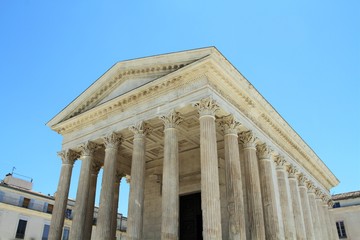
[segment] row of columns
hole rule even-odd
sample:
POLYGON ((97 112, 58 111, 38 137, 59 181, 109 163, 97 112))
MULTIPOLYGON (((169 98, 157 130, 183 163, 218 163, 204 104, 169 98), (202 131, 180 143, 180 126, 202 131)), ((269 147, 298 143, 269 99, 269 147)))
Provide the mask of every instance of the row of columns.
MULTIPOLYGON (((273 158, 271 148, 265 143, 260 144, 252 131, 239 131, 240 124, 232 116, 222 117, 220 124, 224 131, 227 204, 229 215, 229 239, 332 239, 331 221, 323 200, 324 196, 318 188, 315 192, 314 187, 302 174, 298 175, 295 167, 286 163, 285 158, 279 155, 273 158), (243 159, 240 159, 239 142, 243 153, 243 159), (244 176, 240 175, 244 167, 244 176), (328 223, 329 229, 325 229, 328 223)), ((203 228, 203 239, 210 240, 222 239, 220 198, 215 113, 219 107, 213 99, 206 98, 193 105, 198 109, 200 126, 201 197, 203 228)), ((179 225, 179 167, 177 127, 183 119, 178 112, 172 111, 167 115, 160 117, 164 124, 164 155, 163 168, 161 240, 177 240, 179 225)), ((104 167, 95 239, 115 239, 119 184, 121 177, 116 171, 118 149, 122 139, 118 134, 113 133, 104 138, 105 152, 104 167)), ((81 155, 82 163, 74 213, 73 223, 70 234, 70 240, 90 239, 97 174, 100 168, 93 159, 97 146, 90 141, 81 146, 81 155)), ((134 134, 128 216, 127 240, 142 240, 144 195, 146 136, 150 130, 143 121, 129 128, 134 134)), ((66 207, 73 163, 80 156, 72 150, 65 150, 59 154, 63 161, 50 230, 49 239, 60 240, 66 207)))

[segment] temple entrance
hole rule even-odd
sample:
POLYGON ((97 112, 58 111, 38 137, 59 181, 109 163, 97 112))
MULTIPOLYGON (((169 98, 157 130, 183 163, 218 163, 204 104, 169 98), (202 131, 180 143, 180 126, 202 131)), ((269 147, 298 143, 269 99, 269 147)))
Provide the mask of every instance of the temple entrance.
POLYGON ((201 193, 189 194, 191 195, 180 196, 180 240, 202 240, 202 223, 201 200, 201 193))

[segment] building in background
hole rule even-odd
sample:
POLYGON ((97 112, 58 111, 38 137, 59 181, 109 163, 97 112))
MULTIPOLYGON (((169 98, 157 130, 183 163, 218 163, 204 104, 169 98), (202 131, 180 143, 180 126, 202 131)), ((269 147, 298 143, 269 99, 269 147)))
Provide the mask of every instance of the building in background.
MULTIPOLYGON (((54 196, 46 195, 32 191, 32 182, 21 179, 13 176, 13 174, 8 174, 0 183, 0 240, 18 239, 37 240, 44 240, 48 239, 50 225, 54 204, 54 196)), ((64 226, 62 230, 62 240, 68 240, 71 226, 75 201, 70 199, 67 202, 64 226)), ((126 230, 126 223, 127 219, 118 213, 117 239, 121 239, 121 237, 126 230)), ((95 206, 93 223, 96 223, 97 209, 95 206)))
POLYGON ((350 192, 338 194, 332 196, 333 207, 330 211, 333 219, 336 225, 339 239, 343 239, 360 240, 360 191, 353 191, 355 192, 350 192))

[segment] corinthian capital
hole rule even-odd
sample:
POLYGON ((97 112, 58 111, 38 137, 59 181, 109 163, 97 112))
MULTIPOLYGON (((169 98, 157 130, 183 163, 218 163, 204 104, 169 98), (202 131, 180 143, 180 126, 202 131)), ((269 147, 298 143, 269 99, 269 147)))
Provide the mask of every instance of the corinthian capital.
POLYGON ((132 126, 128 127, 130 128, 128 129, 134 133, 134 137, 136 138, 140 137, 141 138, 145 136, 150 132, 151 132, 151 128, 147 126, 147 124, 143 121, 141 121, 136 124, 132 126))
POLYGON ((221 126, 225 134, 236 134, 238 133, 238 129, 241 124, 241 123, 235 120, 233 116, 234 115, 229 115, 221 118, 219 122, 220 128, 221 126))
POLYGON ((100 163, 96 161, 92 161, 91 168, 91 173, 94 174, 98 174, 101 168, 101 164, 100 163))
POLYGON ((251 146, 249 147, 254 147, 258 139, 257 138, 253 133, 252 131, 246 131, 239 133, 239 141, 245 146, 243 147, 251 146))
POLYGON ((265 143, 261 144, 258 144, 256 148, 257 148, 257 154, 260 160, 261 159, 266 159, 270 158, 270 153, 271 155, 272 149, 265 143))
POLYGON ((301 186, 305 186, 305 184, 307 180, 307 179, 303 173, 301 173, 297 176, 298 178, 298 185, 301 186))
POLYGON ((63 150, 57 153, 59 157, 60 156, 62 160, 63 165, 64 164, 68 164, 73 165, 75 161, 75 160, 79 158, 79 154, 76 152, 70 149, 65 149, 67 150, 63 150))
POLYGON ((288 164, 287 170, 289 178, 295 178, 296 176, 296 174, 298 171, 294 165, 290 164, 289 166, 288 164))
POLYGON ((98 145, 96 143, 89 141, 87 141, 87 142, 81 145, 80 144, 81 156, 90 156, 94 153, 97 148, 98 150, 98 145))
POLYGON ((207 97, 207 98, 202 99, 198 102, 193 105, 197 108, 200 115, 201 116, 209 115, 214 116, 216 111, 219 110, 219 107, 215 100, 211 97, 207 97))
POLYGON ((323 194, 320 188, 316 188, 315 191, 316 198, 321 199, 323 194))
POLYGON ((170 128, 176 128, 176 126, 180 124, 183 120, 183 119, 180 114, 181 113, 174 111, 176 110, 172 110, 168 115, 165 115, 158 117, 163 121, 165 129, 170 128))
POLYGON ((308 182, 307 180, 306 187, 308 188, 308 192, 310 193, 314 193, 315 189, 315 186, 313 182, 309 180, 308 182))
POLYGON ((285 158, 281 155, 277 155, 274 157, 274 161, 276 165, 276 167, 283 168, 285 166, 286 162, 285 158))
POLYGON ((114 132, 111 133, 103 138, 104 140, 104 144, 106 148, 118 148, 121 143, 123 140, 121 136, 122 135, 117 134, 114 132))

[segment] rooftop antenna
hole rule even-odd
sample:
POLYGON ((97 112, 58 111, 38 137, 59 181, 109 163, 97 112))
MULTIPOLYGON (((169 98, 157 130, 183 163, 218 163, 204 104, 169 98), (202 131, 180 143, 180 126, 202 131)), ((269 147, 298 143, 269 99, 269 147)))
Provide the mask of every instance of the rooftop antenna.
POLYGON ((14 173, 14 171, 16 168, 17 167, 13 167, 12 170, 12 171, 11 175, 15 175, 14 174, 18 176, 24 177, 25 178, 30 179, 30 182, 33 182, 33 178, 23 175, 16 173, 14 173))
POLYGON ((17 168, 15 167, 12 168, 12 173, 10 174, 13 174, 15 169, 17 168))

